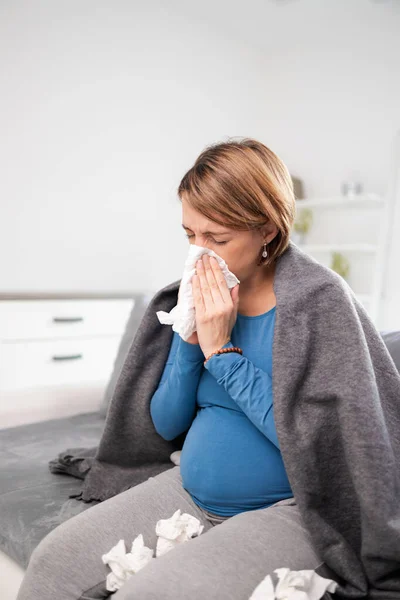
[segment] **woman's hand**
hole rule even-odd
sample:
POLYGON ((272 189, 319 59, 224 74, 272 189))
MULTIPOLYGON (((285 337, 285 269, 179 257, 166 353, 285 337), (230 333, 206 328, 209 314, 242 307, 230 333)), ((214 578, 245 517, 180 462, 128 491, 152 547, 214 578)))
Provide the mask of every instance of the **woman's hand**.
POLYGON ((198 336, 197 331, 196 331, 191 334, 191 336, 186 340, 188 343, 195 344, 199 344, 198 336))
POLYGON ((229 290, 222 272, 216 259, 204 253, 196 265, 197 274, 192 277, 193 296, 196 313, 196 321, 198 341, 203 352, 206 357, 223 346, 230 335, 237 318, 237 313, 239 301, 239 283, 229 290))

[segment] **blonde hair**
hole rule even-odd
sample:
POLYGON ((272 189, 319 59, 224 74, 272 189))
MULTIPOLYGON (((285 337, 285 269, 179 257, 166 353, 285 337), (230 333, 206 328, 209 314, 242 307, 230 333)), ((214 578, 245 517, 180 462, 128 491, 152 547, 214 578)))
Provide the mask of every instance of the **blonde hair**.
POLYGON ((296 214, 296 203, 291 176, 287 168, 280 158, 261 142, 250 138, 243 138, 237 142, 231 138, 227 141, 207 146, 198 157, 193 165, 182 178, 178 188, 179 199, 187 201, 189 205, 212 221, 235 230, 252 230, 260 228, 270 219, 278 229, 277 234, 267 247, 268 256, 265 260, 261 255, 259 264, 270 265, 285 251, 289 244, 289 236, 296 214))

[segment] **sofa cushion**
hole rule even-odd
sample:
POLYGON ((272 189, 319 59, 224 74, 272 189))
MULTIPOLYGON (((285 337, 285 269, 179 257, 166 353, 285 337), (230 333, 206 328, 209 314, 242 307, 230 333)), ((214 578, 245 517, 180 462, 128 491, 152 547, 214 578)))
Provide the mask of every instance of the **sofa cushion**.
POLYGON ((41 540, 54 528, 71 517, 93 506, 99 502, 85 503, 67 496, 80 492, 82 481, 74 477, 51 473, 47 463, 64 448, 77 447, 88 447, 98 445, 105 423, 104 418, 95 412, 57 419, 0 430, 0 458, 1 472, 0 495, 0 549, 18 563, 22 568, 26 569, 32 552, 41 540))

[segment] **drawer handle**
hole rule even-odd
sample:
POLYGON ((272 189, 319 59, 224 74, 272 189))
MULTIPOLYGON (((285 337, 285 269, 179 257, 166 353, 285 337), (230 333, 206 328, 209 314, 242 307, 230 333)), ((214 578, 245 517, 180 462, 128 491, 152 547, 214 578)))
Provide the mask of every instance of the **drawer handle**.
POLYGON ((53 317, 53 322, 78 322, 83 321, 83 317, 53 317))
POLYGON ((56 361, 65 360, 72 360, 84 358, 82 354, 77 354, 75 355, 68 355, 58 356, 56 355, 52 356, 52 360, 56 361))

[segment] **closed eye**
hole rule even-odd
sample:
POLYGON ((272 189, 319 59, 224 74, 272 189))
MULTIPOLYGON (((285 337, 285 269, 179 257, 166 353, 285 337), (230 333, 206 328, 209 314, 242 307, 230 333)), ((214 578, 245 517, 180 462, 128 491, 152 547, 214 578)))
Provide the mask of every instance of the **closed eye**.
MULTIPOLYGON (((218 245, 223 245, 227 243, 227 241, 223 241, 219 242, 211 238, 210 238, 212 242, 218 245)), ((185 234, 186 237, 190 239, 191 238, 195 236, 193 235, 185 234)))

